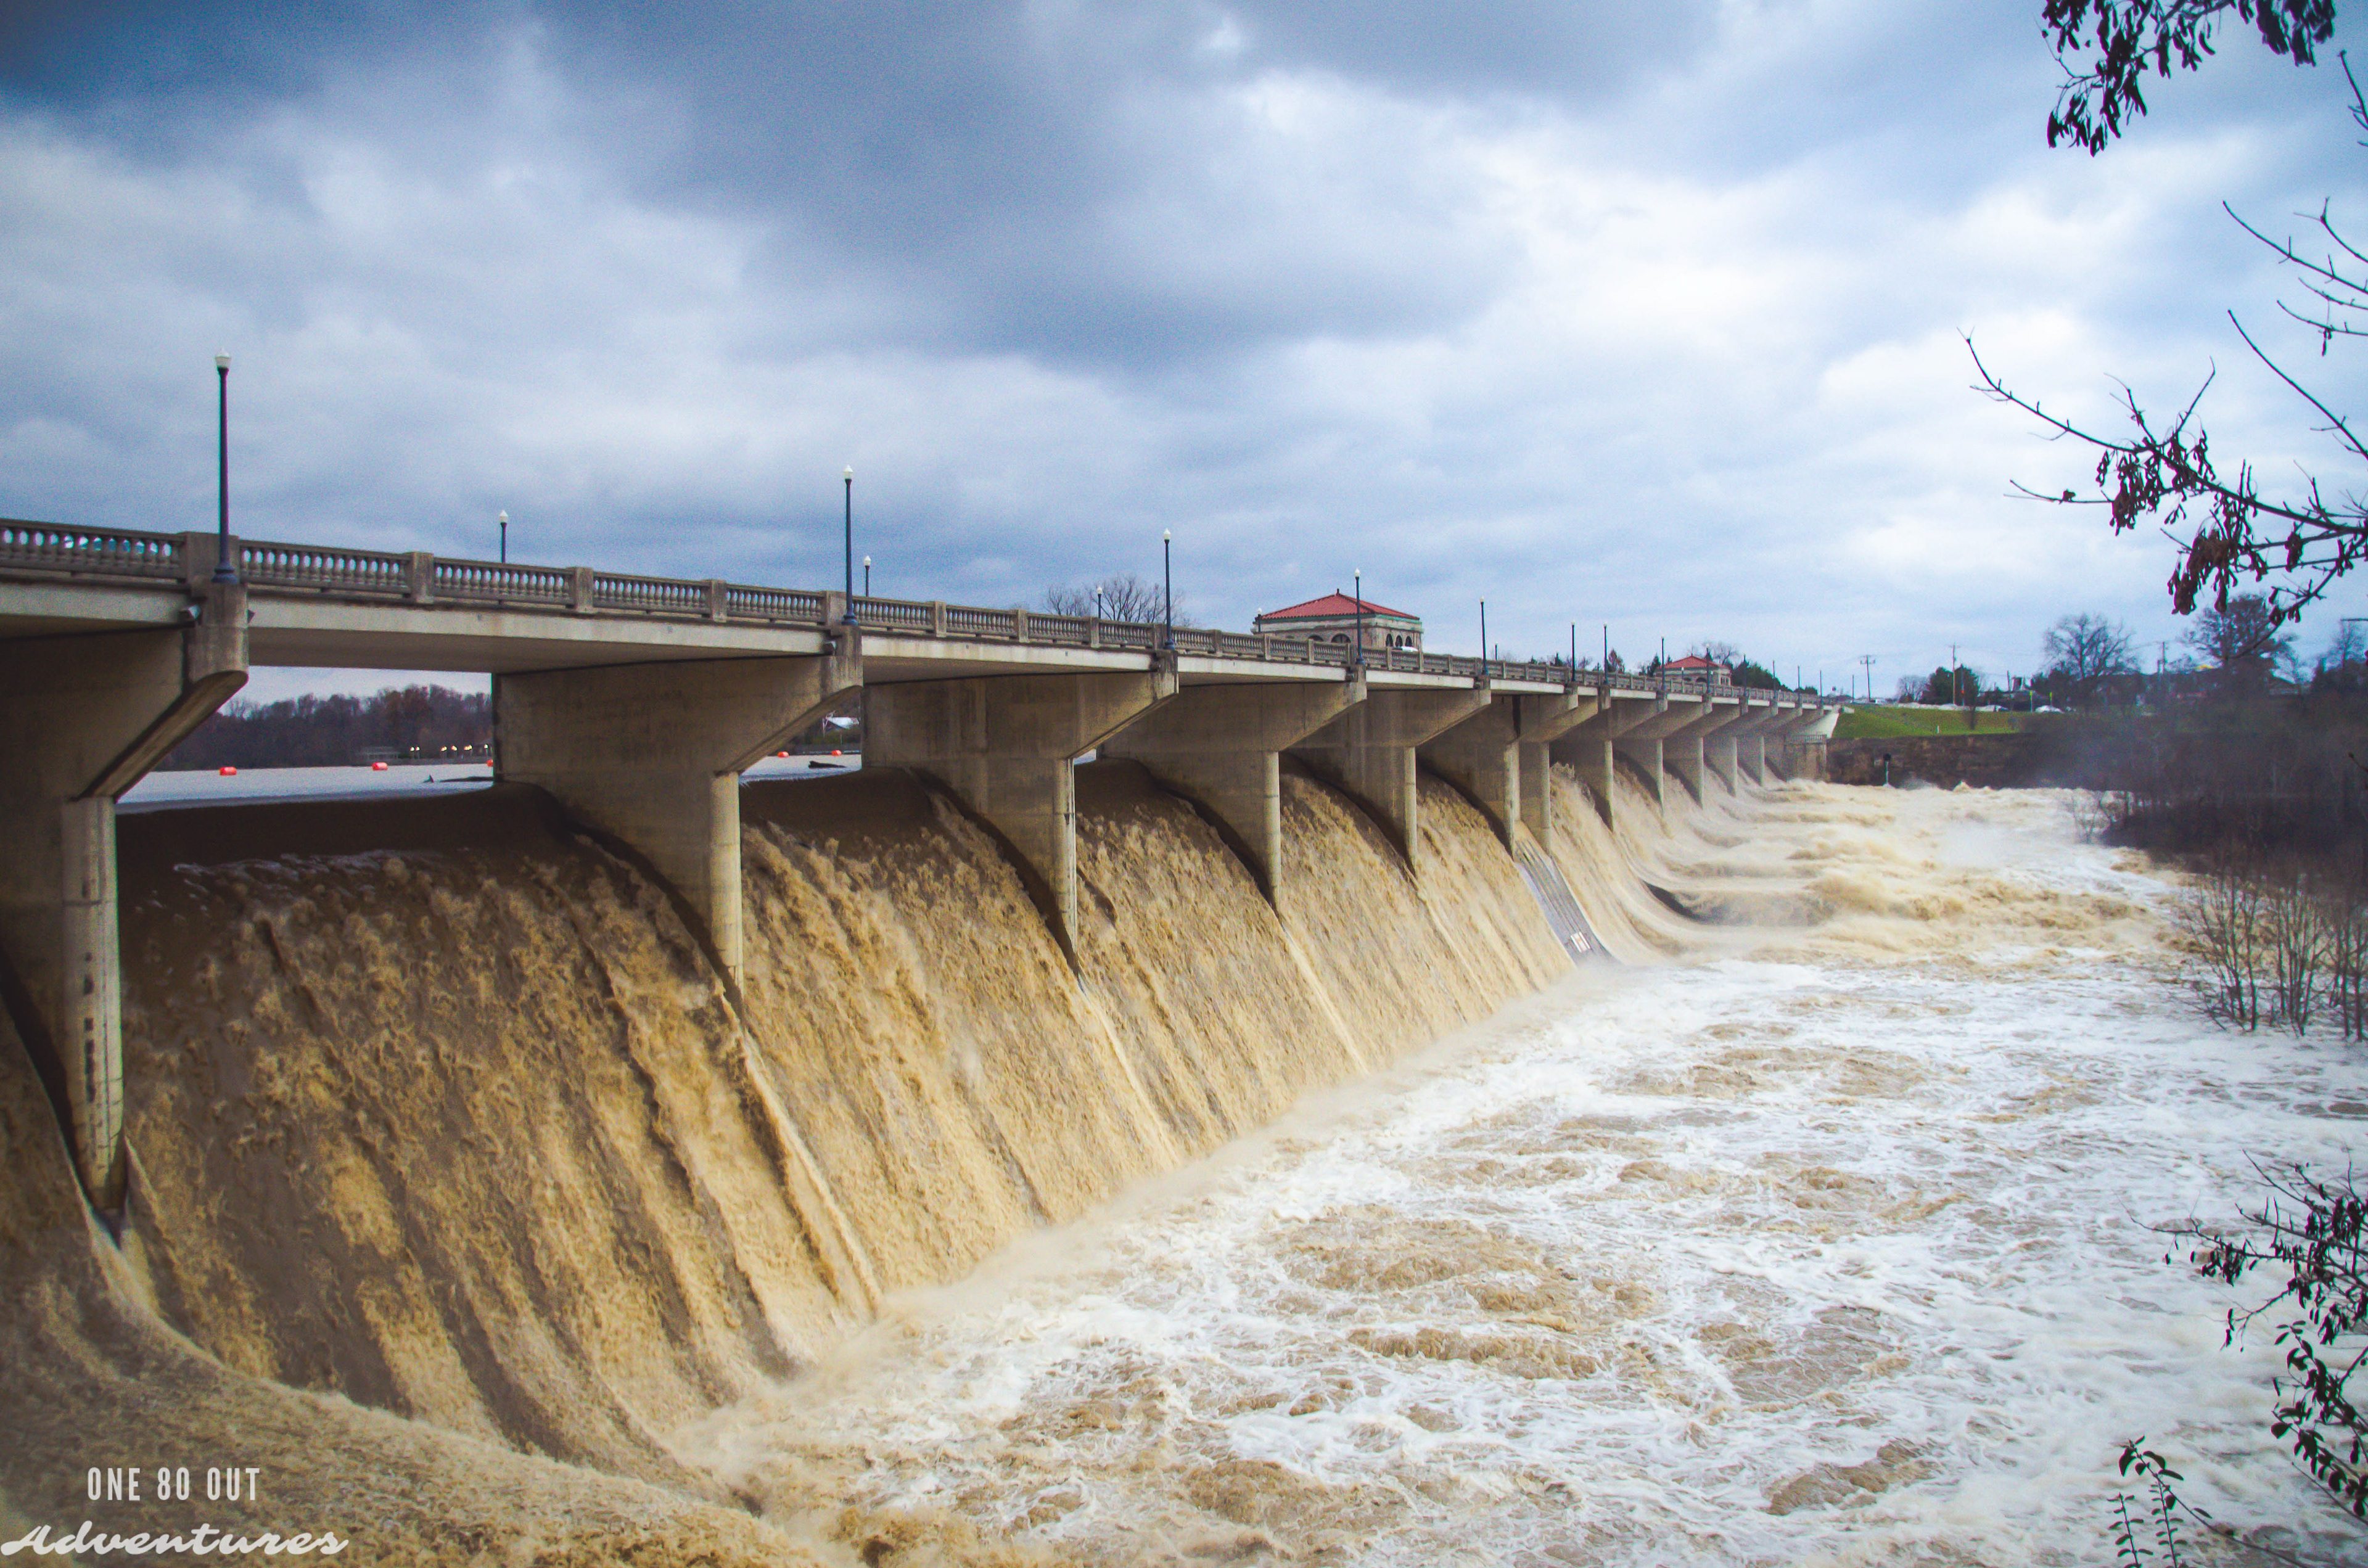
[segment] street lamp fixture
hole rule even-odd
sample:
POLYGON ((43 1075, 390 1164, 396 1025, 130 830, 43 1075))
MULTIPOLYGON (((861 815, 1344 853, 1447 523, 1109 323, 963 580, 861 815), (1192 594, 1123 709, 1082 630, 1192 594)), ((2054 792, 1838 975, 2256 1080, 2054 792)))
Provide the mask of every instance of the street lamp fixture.
POLYGON ((1352 569, 1352 584, 1355 605, 1356 627, 1355 663, 1361 667, 1365 662, 1365 635, 1363 628, 1364 604, 1361 596, 1361 569, 1352 569))
POLYGON ((229 534, 229 501, 227 459, 227 379, 232 358, 226 354, 217 354, 214 360, 218 374, 218 542, 217 560, 211 581, 218 585, 236 585, 240 580, 232 561, 229 534))
POLYGON ((862 562, 863 573, 864 595, 867 598, 871 597, 871 575, 872 565, 872 559, 867 553, 862 562))
POLYGON ((852 469, 850 465, 843 471, 845 491, 845 579, 846 621, 852 626, 858 619, 854 600, 851 494, 852 491, 852 469))
POLYGON ((498 561, 502 563, 507 564, 507 528, 508 520, 507 511, 503 510, 496 515, 499 530, 498 561))
POLYGON ((1163 529, 1163 646, 1171 652, 1175 647, 1172 595, 1172 530, 1163 529))
POLYGON ((1480 630, 1480 675, 1483 679, 1487 678, 1489 671, 1489 660, 1486 617, 1486 597, 1479 600, 1480 630))

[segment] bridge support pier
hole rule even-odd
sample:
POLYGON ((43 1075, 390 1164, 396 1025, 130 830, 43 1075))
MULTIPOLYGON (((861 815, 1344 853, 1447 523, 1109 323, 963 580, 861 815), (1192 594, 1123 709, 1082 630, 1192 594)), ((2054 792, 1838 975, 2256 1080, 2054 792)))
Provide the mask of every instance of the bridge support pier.
POLYGON ((1346 680, 1316 683, 1269 683, 1190 687, 1137 720, 1100 747, 1103 755, 1139 761, 1156 777, 1198 803, 1216 819, 1269 903, 1279 903, 1282 842, 1279 756, 1368 697, 1363 672, 1353 668, 1346 680))
POLYGON ((1793 715, 1770 706, 1752 710, 1750 717, 1734 728, 1737 772, 1742 778, 1755 785, 1764 786, 1768 779, 1767 738, 1770 732, 1787 722, 1793 715))
POLYGON ((195 587, 197 620, 188 628, 22 640, 0 643, 0 828, 11 848, 0 862, 0 994, 15 1027, 33 1055, 67 1131, 85 1194, 103 1211, 120 1207, 125 1176, 115 806, 117 800, 246 681, 247 619, 244 587, 206 583, 195 587))
POLYGON ((1667 805, 1667 740, 1703 716, 1710 707, 1707 699, 1669 699, 1665 692, 1656 694, 1654 712, 1633 722, 1613 742, 1615 753, 1630 759, 1645 776, 1648 790, 1657 807, 1667 805))
MULTIPOLYGON (((1746 699, 1731 706, 1714 705, 1711 712, 1718 717, 1714 722, 1707 722, 1700 733, 1702 775, 1722 780, 1731 797, 1739 791, 1740 766, 1739 733, 1752 721, 1752 712, 1746 699)), ((1696 779, 1697 795, 1701 793, 1702 780, 1696 779)))
POLYGON ((1418 870, 1419 856, 1416 752, 1420 745, 1490 705, 1490 693, 1486 687, 1465 689, 1377 690, 1289 750, 1320 775, 1342 788, 1373 815, 1411 868, 1418 870))
POLYGON ((1707 742, 1714 733, 1735 721, 1741 713, 1740 706, 1711 699, 1699 703, 1694 717, 1664 737, 1664 764, 1668 772, 1678 778, 1698 802, 1705 800, 1704 777, 1713 771, 1707 742))
POLYGON ((1064 954, 1075 964, 1077 926, 1075 757, 1099 745, 1178 692, 1174 666, 1169 664, 1144 672, 988 676, 879 685, 866 690, 865 765, 907 767, 938 779, 997 832, 1015 853, 1025 879, 1064 954))
POLYGON ((703 920, 717 958, 737 985, 745 971, 738 777, 745 769, 844 702, 861 685, 861 652, 851 631, 822 657, 723 659, 563 669, 494 677, 496 774, 500 778, 540 785, 573 813, 642 854, 703 920))
POLYGON ((1476 801, 1502 840, 1511 848, 1516 826, 1526 826, 1541 846, 1549 842, 1551 788, 1549 746, 1553 740, 1594 714, 1598 700, 1594 695, 1570 692, 1557 695, 1497 694, 1487 706, 1418 747, 1418 757, 1476 801))
POLYGON ((1617 738, 1658 711, 1657 702, 1651 693, 1625 692, 1607 686, 1600 694, 1596 710, 1548 745, 1549 759, 1572 767, 1591 794, 1600 818, 1609 826, 1614 819, 1614 748, 1617 738))
POLYGON ((1820 779, 1824 778, 1825 741, 1830 733, 1829 722, 1832 716, 1822 708, 1784 714, 1771 730, 1767 769, 1782 779, 1820 779))

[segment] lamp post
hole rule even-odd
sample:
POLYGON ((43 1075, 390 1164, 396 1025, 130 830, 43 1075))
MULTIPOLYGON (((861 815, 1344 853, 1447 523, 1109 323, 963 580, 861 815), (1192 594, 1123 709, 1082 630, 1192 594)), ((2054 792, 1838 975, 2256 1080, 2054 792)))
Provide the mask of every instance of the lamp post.
POLYGON ((507 564, 507 510, 497 513, 497 522, 499 528, 498 562, 507 564))
POLYGON ((1172 530, 1163 529, 1163 647, 1172 651, 1175 647, 1172 603, 1172 530))
POLYGON ((862 560, 864 592, 864 597, 871 597, 871 575, 872 565, 872 559, 867 554, 862 560))
POLYGON ((1363 629, 1364 605, 1361 596, 1361 569, 1352 569, 1352 584, 1356 617, 1355 664, 1360 666, 1365 663, 1365 640, 1363 629))
POLYGON ((1486 597, 1479 600, 1480 630, 1480 677, 1485 680, 1488 676, 1488 646, 1486 621, 1486 597))
POLYGON ((843 472, 845 493, 845 577, 846 621, 853 625, 858 619, 854 603, 853 582, 852 529, 851 494, 852 491, 852 469, 849 465, 843 472))
POLYGON ((227 461, 227 377, 232 358, 227 353, 215 356, 218 377, 218 546, 217 560, 211 581, 218 585, 236 585, 240 580, 232 561, 228 528, 229 508, 227 461))
POLYGON ((1609 675, 1609 657, 1608 623, 1602 623, 1602 667, 1605 673, 1609 675))

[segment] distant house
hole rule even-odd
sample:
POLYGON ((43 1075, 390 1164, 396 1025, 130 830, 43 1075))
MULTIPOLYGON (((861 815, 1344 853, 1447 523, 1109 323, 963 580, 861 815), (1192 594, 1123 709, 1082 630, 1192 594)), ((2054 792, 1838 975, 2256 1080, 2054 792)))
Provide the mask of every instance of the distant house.
POLYGON ((1732 685, 1732 670, 1730 666, 1702 656, 1691 654, 1668 661, 1662 667, 1662 673, 1667 676, 1686 680, 1702 681, 1716 686, 1732 685))
POLYGON ((1257 617, 1253 629, 1256 635, 1302 638, 1347 645, 1355 642, 1361 624, 1364 646, 1369 650, 1397 649, 1420 651, 1423 627, 1418 617, 1369 601, 1361 601, 1337 590, 1326 596, 1257 617))

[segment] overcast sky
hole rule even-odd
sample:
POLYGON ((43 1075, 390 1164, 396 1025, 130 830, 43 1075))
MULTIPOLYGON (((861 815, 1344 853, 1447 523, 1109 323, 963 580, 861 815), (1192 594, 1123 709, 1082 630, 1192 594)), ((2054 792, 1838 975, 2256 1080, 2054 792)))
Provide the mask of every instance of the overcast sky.
MULTIPOLYGON (((1178 596, 1202 622, 1226 625, 1364 577, 1369 597, 1423 616, 1432 648, 1474 650, 1483 597, 1492 640, 1522 655, 1611 641, 1633 661, 1713 637, 1837 687, 1873 653, 1877 690, 1961 653, 1985 673, 2030 673, 2055 617, 2098 610, 2177 649, 2166 543, 2009 494, 2077 483, 2090 462, 1975 392, 1963 333, 2015 387, 2108 426, 2118 377, 2166 405, 2219 369, 2204 406, 2219 455, 2249 454, 2274 487, 2303 466, 2357 485, 2230 327, 2229 309, 2345 408, 2363 377, 2276 312, 2300 291, 2219 208, 2283 232, 2328 199, 2368 233, 2367 165, 2335 62, 2300 71, 2234 32, 2204 72, 2150 88, 2151 116, 2099 159, 2044 142, 2058 73, 2029 0, 1806 0, 1161 4, 325 5, 153 1, 0 10, 0 515, 165 530, 212 526, 215 352, 231 352, 234 529, 245 536, 489 557, 506 508, 514 559, 771 584, 837 583, 843 466, 854 467, 857 534, 881 594, 1008 606, 1112 571, 1157 574, 1162 528, 1174 530, 1178 596)), ((2363 582, 2305 622, 2305 654, 2368 601, 2363 582)), ((283 673, 249 687, 267 698, 324 680, 283 673)))

